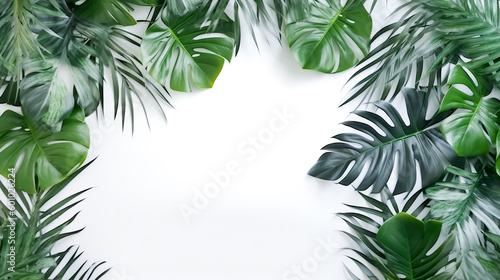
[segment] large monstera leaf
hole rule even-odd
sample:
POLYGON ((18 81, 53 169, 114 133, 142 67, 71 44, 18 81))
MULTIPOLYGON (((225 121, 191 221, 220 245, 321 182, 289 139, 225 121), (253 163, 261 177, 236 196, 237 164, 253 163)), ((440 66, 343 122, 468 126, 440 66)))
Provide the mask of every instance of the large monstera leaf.
POLYGON ((168 86, 174 90, 187 92, 191 90, 191 82, 200 88, 211 88, 223 67, 225 60, 231 60, 234 48, 234 22, 225 15, 221 15, 217 25, 213 26, 205 22, 208 5, 201 8, 192 8, 180 16, 166 8, 162 12, 161 18, 164 25, 155 24, 148 28, 141 47, 144 65, 149 68, 149 74, 161 84, 168 86))
POLYGON ((450 279, 442 277, 449 277, 448 273, 436 274, 441 268, 448 264, 448 256, 452 248, 452 240, 448 239, 435 250, 431 254, 431 249, 437 242, 441 232, 442 223, 437 221, 428 221, 425 223, 406 213, 402 212, 387 220, 380 228, 376 236, 377 241, 384 251, 387 262, 387 266, 393 272, 389 275, 384 275, 389 279, 423 280, 432 279, 450 279), (405 276, 402 279, 400 275, 405 276), (400 276, 394 277, 396 275, 400 276))
POLYGON ((60 132, 53 134, 51 130, 46 127, 10 110, 4 112, 0 118, 0 172, 7 178, 10 169, 15 168, 16 172, 16 188, 31 193, 46 189, 60 182, 76 170, 82 164, 86 157, 90 143, 90 136, 89 129, 84 120, 85 116, 81 108, 76 107, 72 113, 63 121, 60 132))
POLYGON ((327 152, 323 154, 309 172, 310 175, 323 179, 337 181, 343 185, 351 185, 359 176, 363 176, 357 186, 357 190, 365 190, 373 185, 372 193, 380 192, 388 182, 392 172, 396 169, 396 182, 394 194, 410 191, 414 186, 417 180, 417 161, 420 171, 421 183, 426 186, 438 179, 442 174, 449 162, 455 162, 457 155, 434 125, 437 120, 437 115, 427 121, 425 117, 428 105, 426 93, 412 89, 403 89, 409 123, 407 126, 401 115, 395 107, 386 101, 380 101, 374 104, 387 115, 390 121, 386 120, 379 114, 369 111, 357 110, 353 113, 371 123, 356 121, 347 121, 343 124, 353 129, 359 133, 344 133, 334 136, 338 141, 323 147, 327 152), (362 171, 366 167, 366 174, 362 171), (378 132, 378 128, 382 133, 378 132))
POLYGON ((372 21, 370 16, 363 6, 363 1, 349 0, 343 7, 340 0, 328 0, 326 5, 316 1, 313 2, 307 17, 294 21, 289 22, 285 28, 285 35, 291 50, 295 58, 304 69, 313 69, 321 72, 330 73, 339 72, 350 68, 358 63, 369 51, 372 26, 372 21))
POLYGON ((453 147, 458 155, 465 157, 477 156, 487 154, 490 150, 490 143, 495 143, 498 131, 500 120, 498 113, 500 109, 500 100, 494 97, 488 97, 492 87, 484 78, 468 73, 460 66, 456 66, 450 76, 448 84, 452 86, 446 94, 440 107, 440 111, 456 109, 456 111, 442 123, 441 129, 447 140, 453 147), (456 87, 456 85, 466 86, 472 93, 472 95, 456 87))

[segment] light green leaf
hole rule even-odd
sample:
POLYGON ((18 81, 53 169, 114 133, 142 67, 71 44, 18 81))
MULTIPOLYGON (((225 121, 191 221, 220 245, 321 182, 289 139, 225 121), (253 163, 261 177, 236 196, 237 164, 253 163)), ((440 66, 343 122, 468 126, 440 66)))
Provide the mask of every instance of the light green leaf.
POLYGON ((229 61, 232 57, 234 46, 234 22, 223 14, 214 29, 207 25, 203 25, 206 12, 208 8, 206 7, 190 10, 180 17, 174 16, 165 9, 161 17, 165 27, 155 23, 147 30, 141 47, 144 65, 149 68, 149 74, 160 83, 178 91, 191 91, 191 82, 200 88, 208 88, 212 87, 224 64, 224 59, 229 61))
POLYGON ((441 221, 447 226, 452 226, 465 222, 471 214, 476 217, 486 225, 494 225, 496 219, 500 219, 500 189, 497 188, 500 183, 500 177, 493 172, 487 170, 477 173, 473 173, 451 166, 447 168, 447 175, 450 179, 437 182, 432 186, 425 190, 426 196, 431 199, 431 217, 441 221))
POLYGON ((363 5, 364 1, 350 0, 342 7, 340 0, 328 0, 326 5, 319 2, 313 2, 308 16, 302 20, 287 23, 285 29, 285 34, 292 53, 303 69, 312 69, 326 73, 330 73, 339 72, 350 68, 358 63, 369 51, 372 26, 372 21, 370 15, 365 9, 363 5))
POLYGON ((441 112, 446 110, 457 109, 453 114, 442 122, 441 129, 447 140, 453 147, 458 155, 465 157, 479 156, 490 152, 490 143, 495 143, 498 132, 500 119, 498 112, 500 108, 500 100, 493 97, 487 97, 491 90, 491 85, 483 78, 472 74, 468 74, 461 66, 456 66, 451 74, 449 78, 448 85, 453 85, 446 94, 441 104, 440 109, 441 112), (467 87, 472 93, 472 96, 455 86, 460 85, 467 87))
POLYGON ((436 273, 448 263, 448 255, 451 250, 449 239, 435 250, 431 254, 431 249, 437 242, 441 232, 441 223, 437 221, 429 221, 425 223, 410 215, 402 212, 387 220, 380 228, 376 236, 376 240, 385 252, 388 266, 393 273, 397 275, 403 275, 405 280, 424 280, 436 277, 436 273))
POLYGON ((430 200, 430 213, 429 217, 440 221, 456 235, 455 246, 453 250, 457 255, 457 270, 453 279, 478 279, 489 280, 498 279, 493 275, 489 275, 478 260, 476 253, 480 253, 479 247, 486 246, 483 240, 483 230, 497 231, 500 217, 500 178, 493 170, 484 170, 477 173, 473 173, 454 167, 448 167, 446 175, 443 180, 425 190, 425 194, 430 200))
POLYGON ((116 24, 125 26, 134 25, 137 23, 133 16, 116 0, 87 0, 75 9, 75 14, 80 17, 92 20, 99 23, 103 24, 116 25, 116 24))
POLYGON ((37 59, 30 62, 26 66, 31 72, 22 80, 20 88, 21 92, 21 101, 27 117, 35 121, 41 121, 52 127, 54 131, 59 130, 60 123, 72 112, 74 104, 73 91, 73 84, 67 77, 68 67, 64 61, 58 61, 54 59, 37 59))
POLYGON ((0 162, 0 175, 8 176, 10 168, 16 168, 16 188, 31 193, 46 189, 60 182, 77 169, 85 159, 87 154, 90 143, 89 129, 84 121, 85 116, 82 110, 76 107, 69 117, 64 120, 60 132, 54 134, 49 129, 10 110, 4 112, 0 118, 0 162))

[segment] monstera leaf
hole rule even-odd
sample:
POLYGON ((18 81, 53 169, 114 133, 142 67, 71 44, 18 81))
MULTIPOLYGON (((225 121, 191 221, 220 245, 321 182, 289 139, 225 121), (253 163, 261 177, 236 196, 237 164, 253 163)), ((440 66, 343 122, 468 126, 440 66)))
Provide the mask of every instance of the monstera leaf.
POLYGON ((429 120, 425 119, 428 103, 425 93, 412 89, 404 89, 404 94, 407 114, 410 122, 407 126, 401 115, 396 108, 386 101, 380 101, 374 104, 389 117, 390 122, 380 115, 373 112, 357 110, 354 114, 373 124, 357 121, 347 121, 343 124, 353 129, 359 133, 343 133, 333 137, 339 141, 323 147, 327 152, 323 154, 309 172, 310 175, 327 180, 338 180, 341 185, 351 185, 359 176, 363 176, 356 189, 363 190, 373 186, 372 192, 380 192, 387 183, 395 168, 397 170, 396 183, 394 194, 410 191, 415 185, 417 178, 417 161, 419 167, 422 184, 426 186, 439 178, 450 161, 459 164, 456 160, 456 154, 434 125, 437 120, 436 116, 429 120), (366 166, 366 173, 363 172, 366 166))
POLYGON ((363 1, 353 0, 349 0, 343 7, 340 0, 327 0, 327 5, 323 4, 318 1, 313 1, 308 15, 306 18, 290 22, 285 26, 285 35, 288 41, 291 51, 295 58, 304 69, 313 69, 321 72, 330 73, 339 72, 350 68, 358 63, 369 51, 371 30, 372 30, 372 21, 370 16, 363 6, 363 1))
POLYGON ((200 8, 188 10, 182 16, 178 16, 171 12, 167 8, 163 9, 161 18, 165 26, 157 24, 152 25, 146 32, 141 48, 142 48, 143 63, 149 68, 149 74, 160 83, 178 91, 191 91, 191 82, 200 88, 208 88, 212 87, 224 64, 225 59, 229 61, 232 57, 234 46, 234 22, 225 15, 221 15, 216 26, 211 26, 204 21, 209 6, 205 6, 200 8))
POLYGON ((440 106, 440 111, 444 111, 454 109, 458 109, 442 123, 441 129, 447 140, 453 147, 458 155, 465 157, 479 156, 490 152, 490 143, 495 143, 500 120, 498 113, 500 109, 500 100, 493 97, 487 97, 492 88, 491 86, 484 78, 467 73, 461 66, 456 66, 450 76, 448 84, 452 86, 446 94, 440 106), (471 95, 456 87, 456 85, 461 85, 466 87, 473 93, 471 95))
POLYGON ((60 182, 77 169, 85 159, 87 154, 90 143, 89 129, 84 121, 85 116, 82 110, 76 107, 69 117, 64 120, 60 132, 54 134, 49 129, 10 110, 4 112, 0 118, 0 173, 7 178, 10 169, 15 168, 16 172, 16 188, 31 193, 46 189, 60 182))
POLYGON ((404 279, 399 276, 394 278, 387 274, 388 279, 424 280, 431 279, 450 279, 448 278, 440 278, 446 274, 440 275, 435 274, 448 263, 448 256, 451 250, 451 239, 447 239, 444 243, 431 253, 431 248, 436 245, 441 232, 441 222, 431 220, 425 223, 410 215, 402 212, 387 220, 380 228, 376 236, 377 241, 384 251, 387 262, 387 267, 389 267, 393 275, 404 275, 404 279))

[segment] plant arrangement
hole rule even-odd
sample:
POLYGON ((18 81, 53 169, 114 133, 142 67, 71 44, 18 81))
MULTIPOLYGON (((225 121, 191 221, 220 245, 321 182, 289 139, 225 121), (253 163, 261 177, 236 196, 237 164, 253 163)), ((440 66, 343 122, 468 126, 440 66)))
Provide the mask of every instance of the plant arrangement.
MULTIPOLYGON (((333 136, 334 142, 324 147, 326 151, 309 171, 310 175, 355 188, 368 206, 351 205, 353 212, 338 213, 353 230, 347 234, 357 244, 351 259, 368 279, 497 279, 500 275, 500 155, 499 112, 500 56, 500 9, 498 0, 417 0, 405 2, 391 15, 394 21, 372 35, 371 11, 376 3, 357 0, 253 0, 168 0, 0 0, 4 9, 0 13, 0 102, 14 107, 0 115, 0 173, 7 179, 15 170, 15 209, 2 202, 0 226, 0 260, 9 254, 9 227, 14 217, 18 252, 15 272, 1 262, 0 279, 98 279, 106 273, 101 263, 79 267, 73 276, 65 274, 80 256, 74 249, 53 253, 53 243, 78 232, 61 233, 75 218, 59 223, 57 218, 79 203, 73 201, 87 190, 62 199, 55 195, 86 167, 79 167, 85 162, 90 145, 89 129, 85 122, 86 116, 105 116, 105 100, 112 99, 113 117, 134 122, 133 99, 139 100, 144 112, 153 104, 163 113, 162 105, 169 105, 169 90, 182 91, 212 87, 225 63, 238 54, 243 26, 249 26, 255 41, 255 28, 262 28, 289 45, 294 57, 302 68, 332 74, 359 65, 349 83, 352 88, 341 106, 354 105, 353 118, 342 123, 352 131, 333 136), (137 19, 132 11, 142 6, 150 7, 146 18, 137 19), (138 24, 145 25, 146 32, 139 36, 126 28, 138 24), (45 206, 49 200, 57 200, 51 207, 45 206)), ((360 279, 356 272, 346 268, 352 279, 360 279)), ((0 188, 8 198, 9 188, 0 184, 0 188)))

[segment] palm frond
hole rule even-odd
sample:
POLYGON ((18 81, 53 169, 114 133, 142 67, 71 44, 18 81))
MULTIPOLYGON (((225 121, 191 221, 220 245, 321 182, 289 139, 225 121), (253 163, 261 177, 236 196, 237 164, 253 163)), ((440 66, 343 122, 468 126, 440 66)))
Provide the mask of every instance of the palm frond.
POLYGON ((48 29, 43 22, 39 20, 39 16, 50 15, 56 16, 62 14, 59 4, 56 0, 48 1, 42 1, 45 3, 38 3, 33 1, 13 0, 1 0, 2 11, 0 11, 0 79, 1 85, 6 85, 6 87, 0 89, 0 103, 5 103, 20 106, 19 85, 20 81, 23 77, 23 60, 33 54, 40 55, 44 52, 44 48, 37 40, 37 32, 48 29))
POLYGON ((53 252, 54 245, 62 239, 72 236, 83 230, 65 231, 66 227, 74 221, 79 213, 69 214, 84 200, 80 197, 91 189, 85 189, 63 198, 57 194, 66 186, 92 162, 90 162, 74 173, 67 179, 43 192, 32 195, 16 190, 0 182, 0 190, 6 197, 0 201, 0 280, 15 279, 48 279, 52 280, 61 279, 98 279, 108 271, 103 268, 104 262, 89 264, 81 261, 81 254, 78 249, 71 247, 61 252, 53 252), (10 257, 11 247, 15 247, 15 261, 11 266, 10 257), (66 219, 62 216, 73 215, 66 219))
POLYGON ((494 275, 488 274, 476 257, 477 247, 487 249, 483 231, 489 231, 499 235, 500 217, 500 178, 496 173, 487 169, 483 170, 478 173, 471 173, 455 167, 448 167, 446 175, 443 180, 424 190, 425 194, 431 201, 430 219, 436 219, 441 221, 455 233, 457 237, 454 251, 458 253, 457 259, 461 262, 456 274, 458 278, 467 279, 496 279, 494 275))
POLYGON ((488 78, 498 87, 500 83, 500 55, 498 51, 500 47, 499 2, 495 0, 453 0, 449 1, 439 0, 418 0, 409 2, 400 7, 397 12, 404 12, 397 22, 387 25, 374 36, 374 45, 381 41, 370 53, 361 64, 361 68, 353 75, 353 79, 360 79, 355 84, 343 104, 347 103, 357 98, 362 100, 357 104, 383 99, 391 99, 398 94, 402 87, 417 85, 427 79, 427 86, 438 86, 438 98, 442 98, 441 87, 445 82, 449 66, 460 61, 473 71, 488 78))

